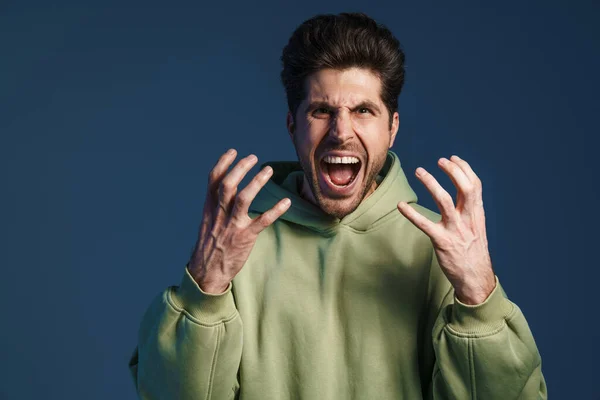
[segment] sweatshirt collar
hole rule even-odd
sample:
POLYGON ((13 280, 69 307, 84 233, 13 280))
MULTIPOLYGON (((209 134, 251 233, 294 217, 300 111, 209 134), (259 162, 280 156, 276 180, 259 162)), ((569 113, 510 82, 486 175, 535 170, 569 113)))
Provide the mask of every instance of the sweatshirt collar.
POLYGON ((262 166, 270 165, 273 169, 273 175, 256 197, 250 208, 254 212, 261 213, 268 210, 281 199, 287 197, 291 199, 292 204, 286 213, 280 218, 287 221, 304 226, 310 229, 325 233, 333 233, 342 225, 358 231, 366 231, 375 226, 378 221, 396 214, 400 215, 397 205, 400 200, 409 203, 417 202, 417 195, 410 186, 405 175, 398 157, 394 152, 388 151, 386 160, 379 176, 380 182, 376 189, 370 196, 363 200, 356 210, 341 219, 327 215, 319 207, 300 197, 299 190, 303 177, 303 172, 299 162, 283 161, 266 163, 262 166))

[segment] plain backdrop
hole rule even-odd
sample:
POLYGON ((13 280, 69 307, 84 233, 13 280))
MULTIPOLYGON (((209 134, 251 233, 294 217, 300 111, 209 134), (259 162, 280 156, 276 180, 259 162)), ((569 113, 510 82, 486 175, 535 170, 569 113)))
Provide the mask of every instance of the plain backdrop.
POLYGON ((135 391, 126 365, 134 348, 140 319, 153 297, 170 285, 178 284, 196 237, 204 200, 207 175, 221 153, 233 146, 241 155, 256 154, 260 161, 296 159, 285 126, 287 107, 279 76, 281 51, 294 28, 315 14, 361 10, 392 29, 406 52, 406 83, 399 100, 400 128, 394 148, 422 205, 439 212, 430 194, 413 174, 418 165, 426 168, 454 197, 457 191, 436 162, 455 153, 468 161, 482 180, 490 251, 495 269, 509 297, 524 311, 540 350, 551 399, 599 399, 598 226, 598 168, 595 161, 598 127, 600 8, 598 1, 418 2, 414 1, 212 2, 33 1, 12 2, 0 1, 0 226, 1 234, 0 399, 135 399, 135 391))

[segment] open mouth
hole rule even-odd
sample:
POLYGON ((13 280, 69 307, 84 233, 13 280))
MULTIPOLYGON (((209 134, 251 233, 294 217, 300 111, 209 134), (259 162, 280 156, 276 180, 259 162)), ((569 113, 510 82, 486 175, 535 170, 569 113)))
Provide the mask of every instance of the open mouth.
POLYGON ((326 156, 321 159, 320 164, 322 182, 324 191, 333 196, 348 194, 352 189, 361 171, 361 161, 356 157, 348 157, 326 156))

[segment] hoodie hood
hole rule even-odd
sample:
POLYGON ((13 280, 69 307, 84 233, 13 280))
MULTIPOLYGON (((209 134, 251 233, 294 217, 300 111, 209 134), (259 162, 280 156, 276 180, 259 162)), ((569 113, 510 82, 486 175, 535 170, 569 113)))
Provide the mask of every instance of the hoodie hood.
POLYGON ((289 222, 301 225, 313 230, 325 233, 334 231, 342 225, 357 231, 366 231, 376 226, 381 220, 396 216, 401 215, 397 208, 398 202, 416 203, 418 199, 416 194, 410 186, 405 175, 398 157, 394 152, 388 151, 386 161, 378 177, 379 184, 374 192, 360 203, 357 209, 341 219, 328 215, 315 205, 301 197, 299 193, 303 177, 303 171, 299 161, 278 161, 264 163, 261 168, 269 164, 273 169, 273 174, 271 178, 259 192, 250 207, 250 211, 259 214, 269 210, 280 200, 286 197, 291 199, 291 207, 279 218, 289 222))

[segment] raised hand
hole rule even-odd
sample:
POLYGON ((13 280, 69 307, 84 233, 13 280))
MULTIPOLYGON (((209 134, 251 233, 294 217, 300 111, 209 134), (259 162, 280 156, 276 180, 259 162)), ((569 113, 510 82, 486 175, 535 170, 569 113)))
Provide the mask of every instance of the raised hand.
POLYGON ((188 268, 191 274, 202 290, 208 293, 222 293, 244 265, 257 239, 259 233, 287 211, 292 202, 287 198, 282 199, 269 210, 255 219, 249 218, 248 209, 258 192, 270 178, 273 172, 271 167, 267 166, 260 171, 242 191, 237 192, 238 185, 258 160, 256 156, 250 155, 240 160, 228 173, 228 169, 236 157, 236 151, 231 149, 222 155, 209 175, 207 192, 199 235, 188 268))
POLYGON ((451 161, 444 158, 439 159, 439 165, 449 176, 457 189, 457 204, 455 209, 452 197, 443 188, 434 177, 422 168, 416 169, 416 175, 431 193, 441 212, 442 220, 435 224, 404 202, 397 203, 399 211, 417 227, 430 237, 440 266, 454 288, 457 297, 462 303, 474 305, 485 301, 494 288, 496 283, 488 247, 482 196, 482 183, 467 162, 453 155, 451 161))

